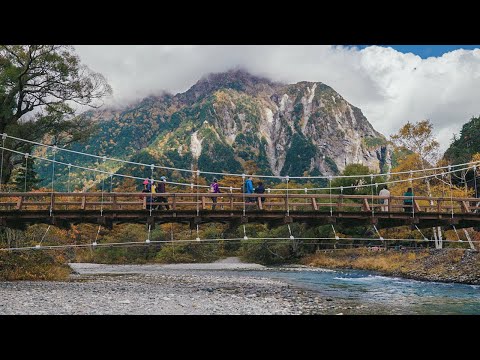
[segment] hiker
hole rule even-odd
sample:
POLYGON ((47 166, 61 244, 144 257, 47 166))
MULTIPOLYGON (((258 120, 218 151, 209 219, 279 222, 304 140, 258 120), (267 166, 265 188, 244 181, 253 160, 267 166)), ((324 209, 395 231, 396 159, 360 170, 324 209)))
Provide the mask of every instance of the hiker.
POLYGON ((382 206, 381 207, 381 211, 386 212, 388 212, 388 206, 389 202, 390 192, 388 189, 387 185, 386 184, 380 192, 379 191, 379 196, 385 197, 385 199, 381 199, 382 206))
POLYGON ((414 196, 412 188, 408 188, 407 191, 408 192, 405 192, 403 196, 409 198, 405 198, 404 201, 404 211, 407 212, 413 212, 413 196, 414 196))
MULTIPOLYGON (((151 196, 152 200, 151 199, 152 205, 150 205, 155 207, 153 208, 156 210, 160 209, 159 208, 159 205, 153 206, 153 203, 157 203, 159 202, 159 198, 155 196, 151 195, 153 196, 151 196)), ((151 194, 156 194, 157 192, 157 182, 153 181, 152 180, 151 189, 151 194)))
MULTIPOLYGON (((216 178, 214 178, 213 181, 210 186, 209 191, 211 193, 220 193, 220 190, 218 182, 216 178)), ((215 210, 217 201, 219 199, 216 197, 212 197, 213 204, 212 206, 212 210, 215 210)))
MULTIPOLYGON (((255 188, 254 192, 258 194, 262 194, 265 193, 265 189, 263 185, 263 182, 259 182, 257 187, 255 188)), ((262 197, 261 199, 262 203, 265 202, 265 197, 262 197)))
MULTIPOLYGON (((149 182, 146 178, 143 182, 143 188, 141 192, 144 193, 150 193, 149 189, 148 191, 147 189, 147 185, 149 182)), ((142 197, 139 198, 143 201, 144 197, 143 195, 142 197)), ((148 197, 147 198, 148 200, 148 197)))
MULTIPOLYGON (((156 192, 159 193, 166 193, 166 182, 167 178, 165 176, 161 176, 160 180, 161 180, 156 189, 156 192)), ((164 206, 166 210, 170 210, 169 209, 168 201, 166 197, 159 197, 158 200, 160 203, 164 203, 166 204, 162 206, 164 206)), ((157 209, 160 208, 161 205, 159 205, 158 204, 157 209)))
MULTIPOLYGON (((252 176, 249 176, 245 183, 245 193, 248 194, 253 194, 254 192, 253 181, 252 176)), ((254 198, 247 198, 246 202, 254 202, 254 198)))

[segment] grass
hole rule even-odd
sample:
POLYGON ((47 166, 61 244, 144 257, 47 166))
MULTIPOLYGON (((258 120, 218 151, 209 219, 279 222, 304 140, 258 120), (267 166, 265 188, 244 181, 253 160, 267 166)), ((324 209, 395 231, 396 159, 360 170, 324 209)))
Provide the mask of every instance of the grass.
POLYGON ((54 280, 56 281, 67 280, 71 272, 70 268, 66 263, 65 255, 62 253, 48 253, 44 251, 36 252, 0 252, 0 280, 6 281, 27 280, 54 280))
POLYGON ((304 258, 301 263, 309 266, 332 268, 346 268, 376 271, 391 275, 438 281, 451 281, 473 283, 478 283, 480 279, 480 254, 458 249, 450 249, 436 250, 432 249, 415 251, 405 250, 372 251, 367 249, 347 249, 332 251, 319 251, 315 254, 304 258))

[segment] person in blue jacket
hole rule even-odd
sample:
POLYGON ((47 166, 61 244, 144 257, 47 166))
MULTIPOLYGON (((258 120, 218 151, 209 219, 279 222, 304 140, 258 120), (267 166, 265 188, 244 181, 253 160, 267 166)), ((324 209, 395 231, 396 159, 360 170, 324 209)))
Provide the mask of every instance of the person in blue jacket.
MULTIPOLYGON (((245 193, 248 194, 253 194, 254 192, 253 181, 252 176, 249 176, 245 183, 245 193)), ((253 202, 255 201, 254 198, 247 198, 247 202, 253 202)))

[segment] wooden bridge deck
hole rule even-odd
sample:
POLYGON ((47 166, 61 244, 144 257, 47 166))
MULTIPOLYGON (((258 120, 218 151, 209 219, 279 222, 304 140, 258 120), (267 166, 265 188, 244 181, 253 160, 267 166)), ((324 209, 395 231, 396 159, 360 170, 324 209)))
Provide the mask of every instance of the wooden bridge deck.
POLYGON ((67 227, 71 224, 82 223, 102 224, 108 227, 118 223, 146 223, 152 225, 171 222, 186 223, 193 227, 199 224, 212 222, 229 223, 233 225, 251 222, 258 222, 277 225, 295 222, 302 222, 312 225, 341 223, 355 226, 365 224, 377 224, 381 229, 405 225, 415 225, 421 228, 454 224, 457 228, 480 226, 479 198, 439 198, 415 197, 412 205, 404 205, 405 196, 392 196, 388 198, 388 205, 380 204, 385 198, 380 196, 312 194, 253 194, 229 193, 214 194, 204 193, 178 193, 156 194, 134 193, 57 193, 31 192, 29 193, 0 193, 0 226, 15 227, 22 227, 28 224, 44 223, 67 227), (168 203, 154 202, 153 207, 168 204, 170 209, 149 210, 149 200, 152 195, 159 198, 164 197, 168 203), (216 209, 212 210, 212 197, 217 197, 216 209), (387 206, 388 211, 382 211, 381 206, 387 206), (248 202, 249 198, 255 201, 248 202))

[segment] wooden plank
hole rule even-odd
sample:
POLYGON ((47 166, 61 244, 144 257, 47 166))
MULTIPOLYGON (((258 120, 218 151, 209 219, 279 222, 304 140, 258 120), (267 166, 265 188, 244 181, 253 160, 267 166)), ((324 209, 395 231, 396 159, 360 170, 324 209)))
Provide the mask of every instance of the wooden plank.
POLYGON ((81 210, 85 210, 86 204, 86 196, 82 196, 81 210))
POLYGON ((317 211, 318 211, 318 206, 315 198, 313 196, 312 198, 312 205, 314 210, 317 211))
POLYGON ((230 210, 233 210, 234 208, 234 199, 231 193, 229 194, 230 202, 230 210))
POLYGON ((203 195, 202 194, 201 207, 202 205, 201 209, 203 210, 207 209, 206 208, 205 196, 203 195))
POLYGON ((176 210, 176 198, 175 194, 173 194, 172 209, 175 210, 176 210))
POLYGON ((259 197, 257 198, 258 202, 258 205, 260 210, 263 210, 262 202, 261 197, 259 197))
POLYGON ((391 195, 388 200, 388 212, 392 212, 392 204, 393 206, 392 201, 391 195))
POLYGON ((437 199, 437 212, 440 213, 441 211, 441 200, 439 199, 437 199))
POLYGON ((338 200, 339 201, 338 204, 338 211, 340 212, 343 206, 344 199, 344 195, 342 194, 340 194, 338 200))
POLYGON ((144 210, 147 209, 147 197, 145 197, 144 196, 143 201, 142 207, 144 210))

